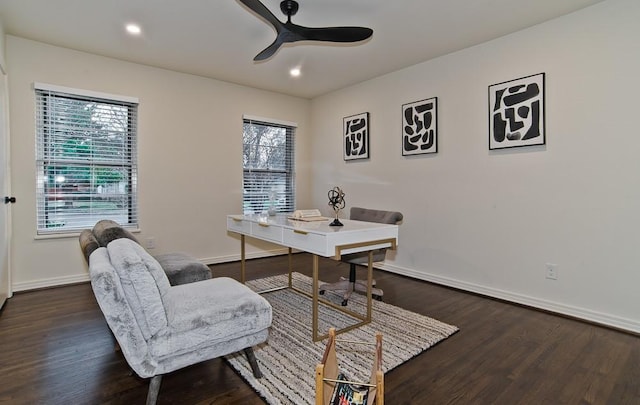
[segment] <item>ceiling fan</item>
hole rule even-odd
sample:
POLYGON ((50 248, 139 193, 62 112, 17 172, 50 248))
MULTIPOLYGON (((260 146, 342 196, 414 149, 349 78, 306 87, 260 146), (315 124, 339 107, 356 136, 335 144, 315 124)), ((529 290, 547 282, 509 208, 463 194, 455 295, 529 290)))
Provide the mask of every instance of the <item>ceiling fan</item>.
POLYGON ((276 30, 277 36, 274 42, 254 57, 253 61, 260 61, 270 58, 284 43, 288 43, 307 40, 312 41, 343 42, 342 43, 363 41, 368 38, 373 34, 373 30, 369 28, 359 27, 335 27, 313 28, 296 25, 291 22, 291 16, 295 15, 299 7, 298 2, 293 0, 287 0, 281 1, 280 6, 281 11, 287 15, 287 22, 283 23, 277 18, 258 0, 238 0, 243 4, 270 23, 276 30))

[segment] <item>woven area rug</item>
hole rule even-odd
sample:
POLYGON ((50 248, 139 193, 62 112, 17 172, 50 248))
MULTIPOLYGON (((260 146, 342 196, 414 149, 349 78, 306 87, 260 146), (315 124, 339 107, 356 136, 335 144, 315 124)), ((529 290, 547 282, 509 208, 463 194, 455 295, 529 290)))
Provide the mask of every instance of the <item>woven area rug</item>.
MULTIPOLYGON (((315 400, 315 367, 321 361, 327 341, 312 342, 311 321, 312 299, 289 289, 263 294, 273 307, 273 320, 268 342, 253 349, 263 375, 261 379, 254 378, 247 360, 242 352, 225 357, 231 365, 270 405, 313 404, 315 400)), ((459 328, 379 301, 373 301, 372 323, 339 335, 338 339, 368 342, 374 343, 376 331, 383 334, 383 368, 385 373, 394 368, 456 332, 459 328)), ((372 346, 338 342, 337 348, 339 368, 355 381, 368 381, 373 363, 372 346)), ((325 334, 331 326, 338 328, 356 323, 355 319, 326 305, 319 305, 319 332, 325 334)), ((246 282, 248 286, 257 291, 286 285, 288 276, 285 274, 246 282)), ((348 308, 358 313, 366 313, 366 297, 354 293, 349 300, 348 308)), ((293 272, 293 285, 304 291, 312 292, 312 278, 293 272)), ((328 291, 324 298, 339 305, 342 300, 341 296, 328 291)))

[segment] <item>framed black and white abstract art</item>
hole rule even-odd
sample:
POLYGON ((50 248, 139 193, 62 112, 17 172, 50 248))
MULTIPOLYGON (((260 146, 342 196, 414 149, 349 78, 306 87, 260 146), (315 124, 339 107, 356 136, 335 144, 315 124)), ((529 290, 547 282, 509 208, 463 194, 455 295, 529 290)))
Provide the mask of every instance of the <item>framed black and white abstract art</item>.
POLYGON ((489 86, 489 150, 545 144, 545 73, 537 74, 489 86))
POLYGON ((343 133, 344 155, 344 160, 369 159, 369 113, 366 112, 343 118, 343 133))
POLYGON ((402 105, 402 156, 433 153, 437 153, 437 97, 431 98, 402 105))

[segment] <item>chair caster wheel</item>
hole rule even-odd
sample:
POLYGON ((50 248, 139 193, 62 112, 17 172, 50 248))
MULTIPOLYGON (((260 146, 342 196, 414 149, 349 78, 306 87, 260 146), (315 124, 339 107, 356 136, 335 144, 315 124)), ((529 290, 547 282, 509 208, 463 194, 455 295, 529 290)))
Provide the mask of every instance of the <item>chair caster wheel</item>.
POLYGON ((382 301, 382 296, 380 295, 372 295, 372 298, 377 301, 382 301))
POLYGON ((319 295, 324 295, 325 294, 325 290, 319 290, 319 295))
POLYGON ((347 306, 348 302, 348 300, 343 300, 341 304, 343 306, 347 306))

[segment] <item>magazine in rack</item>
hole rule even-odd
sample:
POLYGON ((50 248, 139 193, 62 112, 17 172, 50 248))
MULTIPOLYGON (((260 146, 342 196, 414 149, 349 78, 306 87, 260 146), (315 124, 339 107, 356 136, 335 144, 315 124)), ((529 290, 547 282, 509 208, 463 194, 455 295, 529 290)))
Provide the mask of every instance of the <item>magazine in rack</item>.
POLYGON ((337 383, 330 402, 330 405, 362 405, 367 403, 369 388, 364 385, 359 385, 347 382, 348 378, 341 372, 336 379, 346 381, 337 383))

